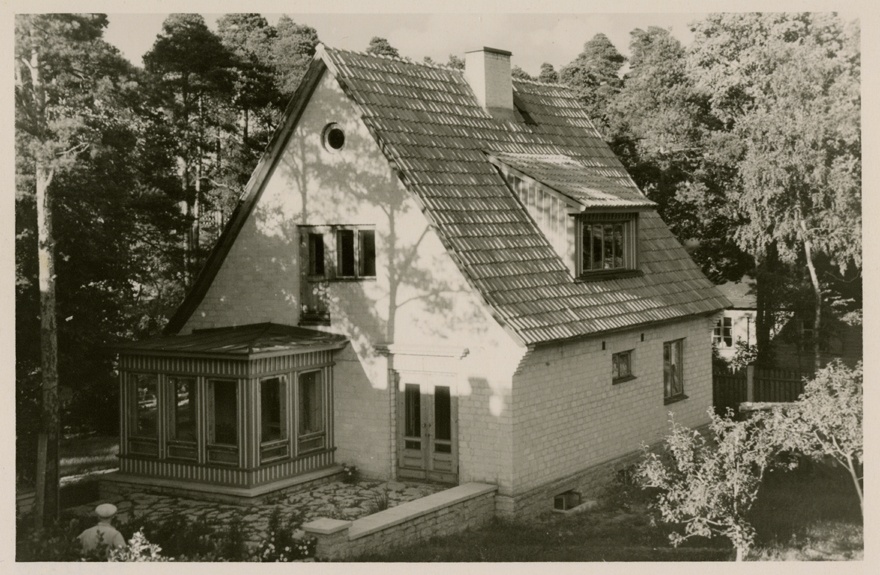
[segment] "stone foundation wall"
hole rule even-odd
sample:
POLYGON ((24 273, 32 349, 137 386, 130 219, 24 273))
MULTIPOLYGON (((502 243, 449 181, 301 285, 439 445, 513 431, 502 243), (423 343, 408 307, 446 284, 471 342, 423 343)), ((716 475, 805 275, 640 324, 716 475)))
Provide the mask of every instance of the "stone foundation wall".
POLYGON ((642 451, 635 451, 625 455, 599 464, 566 477, 545 484, 525 493, 511 497, 498 495, 497 500, 498 516, 507 518, 535 516, 552 510, 555 496, 570 490, 579 493, 584 501, 591 499, 600 499, 606 495, 608 490, 615 482, 618 472, 640 460, 642 451))
POLYGON ((332 560, 354 558, 369 552, 383 552, 395 547, 424 541, 436 536, 448 535, 490 523, 495 515, 495 500, 496 486, 478 483, 469 483, 385 510, 352 522, 323 518, 305 524, 302 529, 309 535, 318 538, 316 555, 319 559, 332 560))
POLYGON ((286 484, 279 483, 254 489, 244 489, 198 483, 114 474, 109 474, 99 480, 99 498, 103 501, 118 501, 133 493, 147 493, 180 497, 204 501, 241 505, 249 505, 269 503, 276 498, 289 494, 310 489, 331 482, 341 480, 342 476, 341 466, 334 466, 331 468, 310 473, 294 478, 293 482, 286 484))

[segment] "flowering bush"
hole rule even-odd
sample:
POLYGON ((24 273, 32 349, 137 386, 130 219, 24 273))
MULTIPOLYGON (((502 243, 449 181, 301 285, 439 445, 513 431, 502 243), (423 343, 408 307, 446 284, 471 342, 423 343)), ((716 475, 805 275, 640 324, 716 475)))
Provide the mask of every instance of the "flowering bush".
POLYGON ((266 537, 254 552, 252 556, 253 560, 261 562, 289 562, 314 557, 317 540, 312 537, 307 537, 298 529, 302 522, 297 514, 291 514, 286 523, 282 523, 280 508, 276 507, 269 519, 268 528, 266 537))
POLYGON ((173 561, 173 559, 159 555, 162 548, 158 545, 150 543, 144 535, 142 530, 137 530, 128 542, 127 546, 110 549, 108 559, 109 562, 162 562, 173 561))
POLYGON ((358 469, 355 465, 349 464, 343 464, 343 482, 347 484, 354 484, 358 482, 359 478, 359 473, 358 469))

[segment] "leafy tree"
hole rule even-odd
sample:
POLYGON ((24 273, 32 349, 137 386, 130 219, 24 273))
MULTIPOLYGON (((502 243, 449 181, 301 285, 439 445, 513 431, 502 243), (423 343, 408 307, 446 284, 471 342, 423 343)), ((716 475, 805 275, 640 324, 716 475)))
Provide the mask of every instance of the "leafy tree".
POLYGON ((755 501, 764 472, 771 464, 778 448, 764 431, 764 417, 759 415, 743 422, 717 416, 710 408, 711 421, 709 427, 712 436, 709 440, 699 432, 672 422, 671 432, 664 441, 662 454, 645 449, 645 457, 637 468, 636 477, 642 486, 656 490, 655 505, 664 521, 680 525, 682 530, 670 534, 670 542, 676 546, 692 537, 705 537, 722 536, 728 538, 736 548, 736 560, 741 561, 753 543, 755 532, 746 517, 755 501))
POLYGON ((450 54, 448 59, 447 66, 451 68, 456 69, 463 70, 465 67, 465 60, 453 54, 450 54))
POLYGON ((397 49, 390 45, 387 39, 380 37, 373 37, 370 41, 366 52, 369 54, 383 56, 400 57, 399 52, 397 49))
MULTIPOLYGON (((859 33, 856 25, 845 25, 835 14, 714 14, 694 27, 695 41, 688 59, 697 90, 705 96, 715 123, 709 126, 704 141, 716 165, 732 174, 726 196, 728 208, 739 216, 734 236, 739 246, 761 262, 778 257, 780 263, 805 266, 814 292, 814 333, 822 333, 823 287, 819 264, 823 257, 841 272, 861 266, 861 193, 860 74, 859 33)), ((819 338, 814 343, 815 365, 819 367, 819 338)))
POLYGON ((816 459, 831 457, 847 470, 851 477, 863 511, 863 367, 860 361, 855 368, 849 368, 838 359, 817 372, 816 376, 805 385, 804 392, 798 401, 774 412, 774 427, 776 440, 783 449, 798 451, 816 459))
POLYGON ((187 238, 187 280, 191 282, 200 265, 202 254, 202 226, 205 196, 210 160, 208 156, 214 147, 211 136, 218 129, 213 121, 221 115, 215 111, 219 104, 232 98, 233 76, 231 72, 233 57, 215 34, 208 29, 202 17, 196 14, 173 14, 166 19, 152 48, 144 57, 146 70, 154 77, 155 95, 158 104, 171 121, 179 141, 177 155, 180 166, 180 182, 186 205, 186 215, 192 223, 187 238))
MULTIPOLYGON (((38 524, 58 516, 58 443, 60 427, 56 309, 56 243, 54 215, 57 203, 53 195, 53 183, 59 175, 73 167, 86 151, 100 143, 101 127, 113 123, 112 106, 118 75, 123 66, 117 52, 100 39, 108 21, 104 15, 18 15, 15 21, 15 57, 16 145, 20 158, 27 158, 32 168, 18 175, 17 188, 27 195, 34 192, 39 292, 40 341, 41 357, 39 372, 42 379, 41 420, 35 515, 38 524)), ((27 287, 26 278, 24 283, 17 281, 17 286, 27 287)))
POLYGON ((512 78, 523 80, 534 80, 534 78, 526 72, 520 67, 520 66, 516 65, 511 68, 511 74, 512 78))
MULTIPOLYGON (((253 111, 264 108, 278 101, 281 97, 276 90, 272 65, 272 43, 275 31, 261 15, 252 14, 226 14, 218 20, 218 36, 225 47, 233 54, 232 72, 235 76, 233 103, 240 115, 241 146, 245 148, 250 148, 250 121, 253 111)), ((255 147, 262 148, 266 142, 262 142, 255 147)))
POLYGON ((559 76, 552 64, 546 62, 541 64, 539 75, 537 79, 541 82, 548 83, 559 83, 559 76))
POLYGON ((609 122, 607 116, 607 111, 609 104, 620 90, 622 83, 619 73, 626 60, 617 50, 604 34, 599 33, 584 44, 583 51, 571 62, 563 67, 559 75, 561 82, 571 87, 589 112, 590 116, 600 133, 604 135, 609 132, 609 122))
POLYGON ((642 190, 658 204, 660 214, 683 244, 695 246, 691 254, 708 276, 717 282, 740 279, 752 266, 752 259, 740 250, 732 239, 736 219, 725 202, 727 173, 718 169, 703 153, 703 135, 707 125, 713 119, 707 115, 705 99, 697 93, 686 66, 686 53, 680 42, 664 29, 650 26, 647 30, 637 29, 631 32, 631 65, 621 89, 608 110, 613 146, 642 190))
POLYGON ((278 88, 287 100, 292 96, 314 55, 316 47, 319 42, 318 34, 314 28, 304 25, 297 24, 285 14, 279 20, 275 28, 276 33, 272 48, 274 64, 276 71, 278 88))

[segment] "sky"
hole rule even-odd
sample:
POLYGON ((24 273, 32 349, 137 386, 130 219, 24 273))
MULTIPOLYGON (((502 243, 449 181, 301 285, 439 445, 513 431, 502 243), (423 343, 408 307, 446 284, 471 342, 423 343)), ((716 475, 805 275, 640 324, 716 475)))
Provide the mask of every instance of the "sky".
MULTIPOLYGON (((536 14, 488 12, 464 13, 314 13, 287 11, 287 15, 297 23, 310 25, 316 29, 322 42, 332 47, 360 51, 365 50, 372 36, 384 37, 405 56, 417 61, 426 56, 445 64, 450 53, 463 57, 465 51, 478 47, 487 46, 509 50, 513 53, 512 62, 535 76, 543 62, 550 62, 557 70, 572 60, 581 52, 584 43, 598 33, 604 33, 621 53, 628 54, 629 34, 633 29, 657 26, 671 29, 673 34, 686 44, 693 38, 687 24, 703 17, 704 13, 578 13, 536 14)), ((110 12, 105 39, 120 49, 131 62, 142 67, 142 57, 151 47, 168 13, 130 14, 110 12)), ((202 13, 210 28, 216 31, 216 21, 222 13, 202 13)), ((276 24, 281 13, 260 12, 272 24, 276 24)), ((291 8, 298 7, 297 3, 288 3, 291 8)))

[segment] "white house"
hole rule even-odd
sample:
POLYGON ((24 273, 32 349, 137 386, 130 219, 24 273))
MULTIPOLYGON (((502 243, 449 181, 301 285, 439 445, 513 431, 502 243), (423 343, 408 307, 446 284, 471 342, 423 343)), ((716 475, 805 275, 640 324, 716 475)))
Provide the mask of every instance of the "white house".
POLYGON ((552 508, 554 496, 571 490, 587 493, 668 429, 668 412, 684 425, 703 425, 712 402, 711 345, 715 314, 730 304, 700 272, 596 131, 574 93, 568 87, 511 79, 510 52, 486 48, 467 53, 465 71, 320 47, 280 127, 202 273, 169 325, 167 337, 121 347, 121 477, 127 481, 252 496, 333 472, 346 462, 373 478, 426 478, 453 484, 477 481, 498 485, 497 513, 511 517, 552 508))

